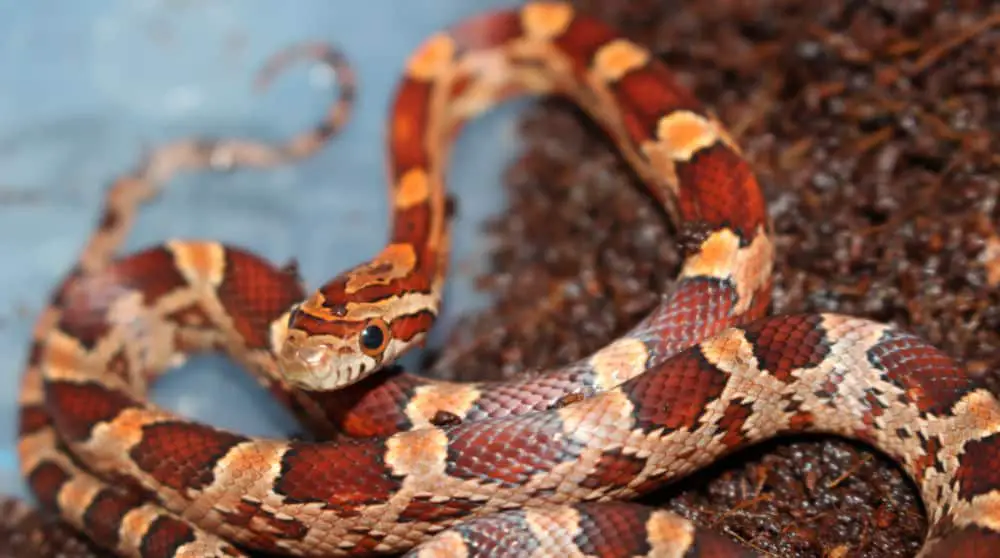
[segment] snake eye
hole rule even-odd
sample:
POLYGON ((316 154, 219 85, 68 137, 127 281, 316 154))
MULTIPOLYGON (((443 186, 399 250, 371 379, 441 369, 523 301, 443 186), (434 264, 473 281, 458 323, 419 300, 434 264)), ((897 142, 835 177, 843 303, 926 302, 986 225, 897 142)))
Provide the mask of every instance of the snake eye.
POLYGON ((369 322, 361 333, 359 340, 360 347, 363 352, 368 355, 374 357, 378 356, 387 346, 390 336, 389 330, 385 322, 379 319, 376 319, 369 322))

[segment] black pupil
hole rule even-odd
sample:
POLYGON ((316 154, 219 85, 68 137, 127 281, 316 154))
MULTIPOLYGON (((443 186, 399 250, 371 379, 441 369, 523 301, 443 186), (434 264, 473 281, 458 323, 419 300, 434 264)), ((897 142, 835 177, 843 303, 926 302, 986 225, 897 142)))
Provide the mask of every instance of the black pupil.
POLYGON ((374 325, 368 325, 363 331, 361 337, 361 342, 364 347, 368 349, 375 350, 382 346, 384 339, 384 335, 381 329, 374 325))

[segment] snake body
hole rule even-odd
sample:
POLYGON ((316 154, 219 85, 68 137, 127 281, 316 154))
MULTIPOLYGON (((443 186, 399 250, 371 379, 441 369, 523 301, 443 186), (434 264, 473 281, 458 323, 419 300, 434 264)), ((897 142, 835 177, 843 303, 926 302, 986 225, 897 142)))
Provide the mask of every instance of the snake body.
MULTIPOLYGON (((20 453, 23 472, 39 501, 95 542, 123 556, 237 556, 249 551, 308 556, 408 553, 413 556, 752 556, 748 549, 673 514, 627 503, 746 446, 794 431, 834 434, 868 442, 899 461, 919 489, 931 523, 921 556, 993 556, 1000 552, 1000 403, 949 357, 908 332, 867 320, 830 314, 767 317, 774 253, 764 199, 748 163, 724 127, 645 49, 562 2, 536 2, 470 18, 428 39, 410 58, 392 108, 389 137, 392 225, 389 244, 371 260, 351 268, 311 293, 291 269, 279 268, 243 249, 210 241, 176 240, 120 258, 111 258, 131 218, 102 218, 96 250, 64 280, 40 321, 21 393, 20 453), (591 356, 532 377, 499 383, 452 383, 421 378, 389 365, 400 355, 423 342, 438 313, 449 250, 449 201, 443 184, 449 145, 462 123, 506 99, 525 93, 562 95, 573 100, 601 126, 686 238, 687 255, 675 284, 649 316, 591 356), (221 350, 241 363, 325 439, 291 441, 250 437, 190 421, 147 402, 146 387, 192 351, 221 350)), ((325 138, 336 128, 320 126, 325 138)))

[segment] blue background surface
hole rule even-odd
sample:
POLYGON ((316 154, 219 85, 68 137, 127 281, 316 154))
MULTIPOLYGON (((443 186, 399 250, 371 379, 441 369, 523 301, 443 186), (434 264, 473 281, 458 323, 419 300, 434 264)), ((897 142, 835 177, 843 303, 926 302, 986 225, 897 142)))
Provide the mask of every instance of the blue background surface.
MULTIPOLYGON (((4 15, 0 20, 0 251, 5 262, 0 275, 0 492, 28 495, 18 473, 15 449, 16 393, 33 323, 58 279, 71 267, 93 225, 108 182, 136 164, 145 148, 189 135, 236 136, 278 141, 317 121, 334 91, 308 63, 293 66, 264 94, 255 94, 249 85, 262 61, 289 44, 311 40, 333 41, 344 49, 358 73, 360 91, 353 118, 347 129, 314 158, 272 170, 187 174, 174 179, 156 201, 144 209, 126 247, 129 251, 174 237, 210 238, 245 246, 278 263, 295 256, 310 287, 377 252, 386 239, 387 219, 384 130, 390 98, 407 56, 425 37, 454 21, 490 7, 516 5, 514 0, 426 0, 422 2, 301 0, 295 2, 216 0, 208 2, 141 0, 18 3, 0 0, 4 15)), ((468 124, 454 149, 448 184, 460 201, 445 318, 435 331, 440 337, 456 314, 475 310, 481 303, 469 281, 482 268, 484 239, 478 225, 502 206, 501 173, 517 152, 516 115, 530 100, 509 104, 468 124)), ((206 356, 167 376, 155 390, 154 401, 189 416, 250 434, 284 435, 295 423, 234 366, 220 357, 206 356)))

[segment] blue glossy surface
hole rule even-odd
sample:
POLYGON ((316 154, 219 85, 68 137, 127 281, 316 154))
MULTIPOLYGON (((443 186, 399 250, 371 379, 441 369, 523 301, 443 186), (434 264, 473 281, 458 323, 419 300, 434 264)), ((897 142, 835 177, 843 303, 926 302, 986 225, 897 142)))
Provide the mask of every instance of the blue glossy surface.
MULTIPOLYGON (((270 171, 186 175, 174 180, 156 202, 145 209, 127 247, 133 250, 174 236, 211 238, 245 246, 278 263, 295 256, 308 283, 314 285, 374 253, 387 238, 383 132, 390 98, 406 57, 421 40, 448 23, 488 7, 518 4, 513 0, 400 2, 389 0, 297 0, 294 12, 285 1, 210 1, 4 2, 0 28, 0 250, 6 263, 0 270, 0 425, 0 492, 27 495, 18 474, 15 452, 16 392, 33 322, 57 280, 69 269, 93 224, 107 182, 136 163, 144 147, 187 135, 242 136, 276 141, 314 122, 324 109, 331 92, 305 64, 292 68, 264 95, 256 96, 248 85, 259 64, 283 46, 305 40, 329 40, 340 44, 357 68, 361 89, 354 119, 346 131, 313 159, 270 171)), ((469 124, 455 148, 449 182, 460 201, 446 314, 436 333, 447 331, 449 318, 480 304, 469 282, 485 260, 476 253, 484 241, 478 225, 502 204, 501 171, 518 150, 514 116, 523 103, 506 106, 469 124)), ((155 391, 155 401, 187 415, 250 434, 284 435, 294 423, 235 367, 219 357, 202 357, 166 378, 155 391)))

